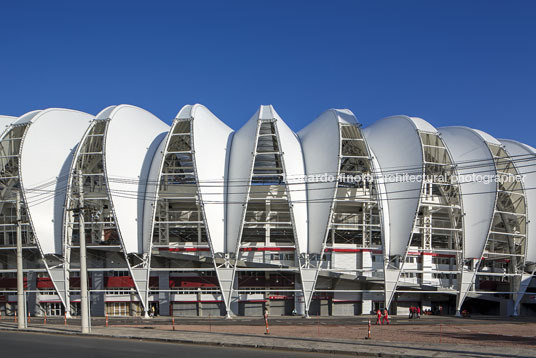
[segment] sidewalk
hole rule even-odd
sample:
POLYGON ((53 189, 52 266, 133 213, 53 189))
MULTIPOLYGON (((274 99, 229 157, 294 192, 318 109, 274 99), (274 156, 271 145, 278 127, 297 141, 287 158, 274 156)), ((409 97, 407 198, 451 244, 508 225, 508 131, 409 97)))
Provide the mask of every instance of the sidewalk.
MULTIPOLYGON (((316 339, 280 337, 271 335, 265 336, 223 333, 212 333, 181 330, 182 331, 165 331, 155 330, 148 327, 133 328, 129 327, 93 327, 91 335, 97 337, 120 339, 136 339, 154 341, 232 347, 257 348, 275 350, 282 350, 308 352, 317 352, 331 354, 344 354, 360 356, 393 357, 536 357, 536 350, 514 347, 491 347, 476 345, 433 344, 426 343, 417 345, 417 344, 368 340, 316 339)), ((38 333, 76 335, 82 335, 79 331, 79 327, 73 326, 32 324, 26 331, 38 333)), ((0 322, 0 330, 17 330, 16 324, 9 322, 0 322)))

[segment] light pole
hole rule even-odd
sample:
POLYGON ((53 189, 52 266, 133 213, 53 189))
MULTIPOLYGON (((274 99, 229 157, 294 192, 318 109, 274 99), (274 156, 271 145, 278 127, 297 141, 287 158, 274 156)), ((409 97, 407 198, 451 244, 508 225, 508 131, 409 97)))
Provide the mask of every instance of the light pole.
POLYGON ((81 308, 81 319, 82 333, 90 333, 89 318, 88 291, 87 286, 88 281, 87 272, 86 245, 85 234, 84 211, 84 203, 83 180, 82 172, 80 169, 78 173, 79 189, 79 220, 80 264, 80 286, 81 308))
POLYGON ((21 209, 20 200, 20 193, 17 189, 16 196, 16 230, 17 274, 17 309, 18 321, 17 319, 19 329, 24 329, 26 325, 24 286, 23 262, 22 247, 21 217, 20 207, 21 209))

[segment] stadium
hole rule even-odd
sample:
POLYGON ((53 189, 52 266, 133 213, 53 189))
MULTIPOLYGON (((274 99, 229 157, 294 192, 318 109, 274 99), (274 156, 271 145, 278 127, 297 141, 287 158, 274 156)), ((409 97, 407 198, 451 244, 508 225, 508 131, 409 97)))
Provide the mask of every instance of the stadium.
POLYGON ((497 138, 469 127, 435 127, 421 118, 400 115, 384 118, 363 129, 351 110, 328 110, 295 134, 271 106, 263 106, 236 132, 201 104, 183 106, 170 126, 142 108, 129 105, 108 106, 96 116, 68 109, 35 110, 20 117, 0 116, 0 225, 0 315, 16 314, 16 231, 22 236, 25 297, 30 315, 80 315, 80 230, 87 246, 91 315, 96 316, 143 316, 152 311, 164 316, 261 316, 266 307, 271 315, 348 316, 364 314, 387 307, 392 314, 407 314, 410 306, 451 315, 467 310, 474 313, 500 315, 536 315, 536 293, 536 149, 513 140, 497 138))

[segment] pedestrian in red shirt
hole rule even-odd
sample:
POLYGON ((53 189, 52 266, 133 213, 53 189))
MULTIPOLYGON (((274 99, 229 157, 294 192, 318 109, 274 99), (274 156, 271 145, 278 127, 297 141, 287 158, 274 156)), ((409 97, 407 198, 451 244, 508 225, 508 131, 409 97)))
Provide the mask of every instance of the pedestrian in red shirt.
POLYGON ((419 306, 418 305, 416 309, 417 311, 417 318, 420 318, 421 310, 419 306))
POLYGON ((384 309, 384 315, 382 321, 382 323, 383 325, 386 320, 388 325, 390 324, 389 322, 388 313, 387 309, 384 309))
POLYGON ((380 325, 379 324, 381 325, 381 312, 379 308, 376 313, 377 313, 377 318, 376 325, 380 325))

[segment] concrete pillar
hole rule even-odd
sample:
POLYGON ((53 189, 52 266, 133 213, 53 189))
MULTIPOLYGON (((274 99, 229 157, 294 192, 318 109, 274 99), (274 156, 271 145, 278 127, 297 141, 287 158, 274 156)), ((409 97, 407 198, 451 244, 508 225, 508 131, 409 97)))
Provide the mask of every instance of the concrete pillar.
POLYGON ((500 315, 503 316, 513 316, 514 312, 514 301, 510 299, 505 299, 500 301, 500 315))
POLYGON ((361 309, 362 314, 370 314, 373 310, 373 300, 365 293, 363 294, 362 305, 362 311, 361 309))
POLYGON ((203 316, 202 307, 202 292, 200 288, 199 289, 198 287, 196 296, 197 302, 197 316, 203 316))
POLYGON ((371 272, 372 266, 372 252, 370 251, 363 251, 361 254, 361 269, 366 270, 371 270, 369 271, 364 271, 362 272, 362 276, 368 277, 372 277, 372 270, 371 272))
MULTIPOLYGON (((91 316, 105 316, 105 303, 104 299, 105 295, 104 292, 92 292, 90 295, 90 306, 91 316)), ((91 278, 91 289, 98 290, 105 290, 104 280, 104 272, 99 271, 88 273, 91 278)))
POLYGON ((233 280, 233 288, 230 299, 230 311, 231 311, 233 315, 238 316, 239 314, 239 302, 240 296, 238 292, 237 291, 239 287, 238 286, 238 275, 235 275, 234 279, 233 280))
MULTIPOLYGON (((170 292, 159 292, 158 295, 159 311, 161 316, 171 316, 170 307, 170 299, 171 295, 170 292)), ((158 286, 159 290, 169 290, 169 271, 158 271, 158 286)))
POLYGON ((422 277, 423 284, 429 284, 432 280, 432 272, 433 268, 432 259, 432 255, 423 255, 421 256, 422 264, 422 268, 423 272, 422 277))
POLYGON ((140 303, 142 302, 136 302, 135 300, 137 297, 137 295, 135 291, 131 291, 133 292, 130 294, 129 313, 130 316, 136 316, 137 312, 136 311, 137 306, 142 304, 140 303))
MULTIPOLYGON (((37 302, 37 292, 26 292, 27 311, 31 316, 35 316, 40 311, 39 307, 39 302, 37 302)), ((37 279, 37 273, 31 271, 26 274, 27 280, 27 291, 34 291, 38 288, 36 287, 37 279)))
POLYGON ((297 290, 295 293, 295 306, 296 314, 299 315, 304 315, 305 313, 305 300, 303 294, 301 282, 298 282, 298 280, 295 280, 295 290, 297 290))

